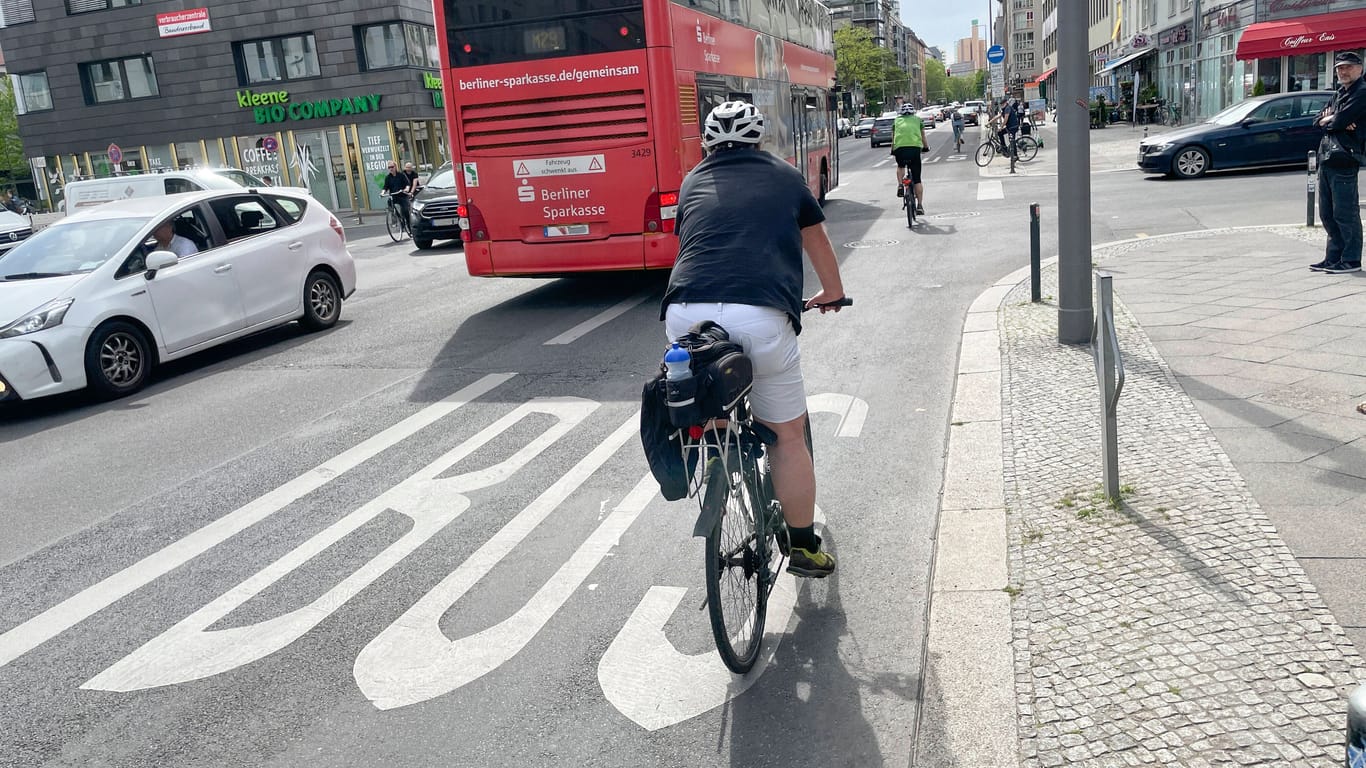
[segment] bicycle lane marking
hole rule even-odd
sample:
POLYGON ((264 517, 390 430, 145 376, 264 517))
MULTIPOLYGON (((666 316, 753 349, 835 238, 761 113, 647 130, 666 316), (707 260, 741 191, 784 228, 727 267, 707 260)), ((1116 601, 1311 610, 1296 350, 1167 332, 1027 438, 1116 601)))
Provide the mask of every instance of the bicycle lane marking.
POLYGON ((590 318, 559 335, 543 343, 543 345, 564 345, 569 344, 599 327, 607 323, 647 300, 651 296, 651 291, 645 291, 628 298, 590 318))
POLYGON ((1001 200, 1005 199, 1003 183, 997 179, 992 181, 978 181, 978 189, 977 200, 981 201, 988 200, 1001 200))
POLYGON ((377 636, 358 655, 352 671, 362 693, 379 709, 386 710, 422 702, 451 692, 483 676, 517 654, 547 622, 608 550, 603 546, 633 521, 646 502, 639 483, 622 504, 626 511, 601 524, 579 551, 597 557, 589 567, 571 560, 512 617, 487 630, 452 641, 440 629, 439 619, 630 439, 639 433, 639 412, 635 413, 509 522, 456 569, 377 636))
POLYGON ((279 651, 303 636, 470 508, 469 493, 503 483, 597 410, 599 403, 577 398, 537 398, 521 405, 409 477, 319 533, 83 684, 83 689, 125 692, 186 682, 224 673, 279 651), (293 611, 254 624, 209 631, 209 627, 388 509, 409 517, 414 524, 407 533, 311 603, 293 611), (440 476, 534 413, 551 416, 557 421, 495 466, 449 477, 440 476))
MULTIPOLYGON (((718 707, 749 689, 763 675, 787 631, 801 586, 796 578, 782 573, 771 594, 763 646, 754 668, 741 678, 734 675, 720 661, 713 650, 690 656, 677 651, 663 629, 688 591, 682 587, 651 586, 599 662, 598 681, 608 702, 626 717, 650 732, 681 723, 718 707)), ((834 413, 842 418, 835 434, 848 438, 859 437, 868 409, 866 401, 849 395, 829 393, 808 397, 808 411, 834 413)), ((816 524, 824 525, 825 517, 818 505, 816 512, 816 524)))
POLYGON ((275 514, 290 504, 367 461, 518 375, 514 372, 487 375, 438 402, 431 405, 226 515, 91 586, 0 635, 0 668, 119 600, 259 522, 275 514))

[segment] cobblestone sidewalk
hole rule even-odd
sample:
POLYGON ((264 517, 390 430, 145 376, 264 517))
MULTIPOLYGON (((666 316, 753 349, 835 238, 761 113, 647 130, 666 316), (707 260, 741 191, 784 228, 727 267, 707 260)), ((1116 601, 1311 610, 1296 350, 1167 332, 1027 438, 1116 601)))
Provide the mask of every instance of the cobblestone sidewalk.
MULTIPOLYGON (((1115 509, 1099 497, 1099 408, 1090 349, 1057 344, 1055 304, 1030 305, 1026 282, 1004 299, 998 319, 1002 343, 1003 438, 1017 694, 1022 755, 1026 766, 1236 765, 1341 766, 1346 696, 1363 675, 1362 661, 1172 373, 1118 299, 1117 319, 1128 379, 1120 405, 1120 465, 1127 498, 1115 509)), ((1056 294, 1056 273, 1045 275, 1044 294, 1056 294)))

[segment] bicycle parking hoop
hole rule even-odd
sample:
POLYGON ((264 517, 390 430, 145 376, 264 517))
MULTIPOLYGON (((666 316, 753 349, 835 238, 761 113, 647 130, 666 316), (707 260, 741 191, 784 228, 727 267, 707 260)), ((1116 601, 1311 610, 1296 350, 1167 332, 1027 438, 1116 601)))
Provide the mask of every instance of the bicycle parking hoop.
POLYGON ((809 304, 810 299, 803 301, 803 312, 818 308, 825 309, 835 309, 853 305, 853 298, 846 296, 832 302, 813 304, 809 304))

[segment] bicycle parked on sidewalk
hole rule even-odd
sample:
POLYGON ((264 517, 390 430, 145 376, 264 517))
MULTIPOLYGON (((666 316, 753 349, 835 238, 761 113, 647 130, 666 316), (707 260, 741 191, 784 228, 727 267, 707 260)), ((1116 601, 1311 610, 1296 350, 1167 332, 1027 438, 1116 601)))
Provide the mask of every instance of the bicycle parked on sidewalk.
MULTIPOLYGON (((723 405, 723 414, 704 423, 677 429, 684 467, 689 469, 687 496, 698 498, 699 514, 693 535, 705 536, 706 603, 713 637, 722 661, 735 674, 746 674, 758 660, 764 631, 769 596, 783 571, 790 548, 786 523, 772 484, 766 449, 778 439, 773 432, 752 417, 748 400, 750 384, 744 386, 734 401, 723 405)), ((852 299, 847 298, 806 309, 852 305, 852 299)), ((808 452, 812 449, 809 418, 805 430, 808 452)))
MULTIPOLYGON (((1012 150, 1000 136, 993 131, 988 131, 988 137, 977 150, 975 154, 976 164, 980 167, 986 167, 994 158, 998 154, 1009 157, 1012 150)), ((1032 160, 1036 157, 1038 150, 1038 142, 1030 136, 1012 136, 1013 149, 1016 153, 1016 160, 1020 162, 1027 162, 1032 160)))

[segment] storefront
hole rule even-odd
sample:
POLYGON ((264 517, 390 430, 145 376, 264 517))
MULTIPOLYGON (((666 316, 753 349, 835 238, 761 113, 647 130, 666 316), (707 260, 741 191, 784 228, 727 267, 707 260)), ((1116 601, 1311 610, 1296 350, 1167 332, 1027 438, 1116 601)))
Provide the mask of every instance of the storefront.
POLYGON ((108 145, 83 152, 32 158, 40 199, 60 202, 62 186, 67 180, 210 167, 235 167, 278 185, 305 187, 331 210, 380 209, 385 205, 379 193, 389 160, 414 163, 424 175, 446 162, 449 144, 441 108, 440 79, 433 73, 421 73, 426 87, 432 91, 432 119, 387 119, 383 93, 339 94, 320 99, 284 90, 263 92, 244 89, 224 96, 225 108, 235 113, 224 123, 241 122, 238 112, 246 112, 260 130, 243 134, 206 137, 170 136, 165 143, 130 146, 111 134, 108 145), (340 117, 356 120, 339 125, 317 125, 340 117))
POLYGON ((1175 107, 1179 112, 1180 119, 1184 122, 1193 111, 1195 103, 1195 58, 1196 48, 1192 23, 1188 21, 1158 32, 1157 37, 1156 97, 1170 107, 1175 107))
POLYGON ((1194 76, 1193 116, 1203 118, 1211 116, 1248 96, 1253 88, 1254 78, 1250 68, 1238 61, 1235 55, 1239 37, 1253 22, 1256 8, 1253 0, 1239 0, 1208 10, 1201 14, 1199 29, 1199 40, 1194 76))
POLYGON ((1113 115, 1116 120, 1134 121, 1136 112, 1141 120, 1146 119, 1150 112, 1149 108, 1156 97, 1157 87, 1157 48, 1147 35, 1139 34, 1132 37, 1125 45, 1123 55, 1113 60, 1097 74, 1108 74, 1111 78, 1110 85, 1115 96, 1113 115))
POLYGON ((1257 0, 1257 22, 1244 30, 1236 46, 1236 59, 1249 62, 1248 92, 1273 93, 1312 90, 1330 90, 1335 87, 1332 69, 1332 59, 1335 52, 1344 50, 1359 51, 1366 46, 1366 0, 1257 0))

